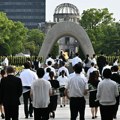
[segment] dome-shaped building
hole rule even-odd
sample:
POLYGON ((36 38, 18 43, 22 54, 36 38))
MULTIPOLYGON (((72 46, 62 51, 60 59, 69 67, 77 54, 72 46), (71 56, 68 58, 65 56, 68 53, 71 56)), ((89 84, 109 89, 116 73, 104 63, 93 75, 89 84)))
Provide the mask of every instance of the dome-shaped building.
MULTIPOLYGON (((53 16, 55 24, 56 23, 65 21, 69 21, 74 22, 79 24, 79 22, 80 16, 78 8, 72 4, 68 3, 64 3, 59 5, 56 7, 56 8, 53 16)), ((78 49, 79 45, 77 41, 78 40, 76 40, 70 36, 66 36, 62 37, 62 38, 58 40, 59 48, 59 53, 62 49, 63 50, 67 52, 68 52, 69 56, 73 57, 72 56, 76 53, 74 52, 78 52, 78 49)))
POLYGON ((54 22, 70 21, 74 22, 78 23, 76 22, 79 22, 79 16, 80 18, 79 11, 76 6, 72 5, 74 4, 67 3, 63 3, 63 4, 58 5, 55 10, 54 15, 54 22))

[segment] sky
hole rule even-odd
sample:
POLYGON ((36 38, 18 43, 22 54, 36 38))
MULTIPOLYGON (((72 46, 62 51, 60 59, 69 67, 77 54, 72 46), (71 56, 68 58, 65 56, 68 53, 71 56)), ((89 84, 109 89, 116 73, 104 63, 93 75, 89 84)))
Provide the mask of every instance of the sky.
POLYGON ((49 21, 53 22, 53 17, 54 11, 57 5, 58 6, 60 4, 65 3, 69 3, 75 5, 79 10, 80 14, 82 14, 83 10, 86 10, 92 8, 102 9, 103 8, 108 8, 109 12, 112 13, 113 13, 113 18, 115 18, 117 22, 118 21, 120 20, 120 0, 46 0, 46 19, 47 23, 49 21))

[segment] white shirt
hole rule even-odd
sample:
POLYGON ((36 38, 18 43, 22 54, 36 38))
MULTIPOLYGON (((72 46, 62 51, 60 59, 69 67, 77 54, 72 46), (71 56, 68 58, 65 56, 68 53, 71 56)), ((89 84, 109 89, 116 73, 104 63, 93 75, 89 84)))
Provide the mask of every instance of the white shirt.
POLYGON ((52 66, 48 66, 44 69, 46 73, 46 69, 48 68, 52 69, 50 70, 54 72, 54 76, 56 76, 56 73, 55 68, 52 67, 52 66))
POLYGON ((102 75, 103 75, 103 71, 106 69, 111 69, 111 66, 107 65, 103 67, 102 71, 102 75))
POLYGON ((48 107, 48 106, 50 102, 50 94, 49 94, 51 91, 51 86, 50 82, 43 79, 38 79, 34 81, 31 87, 31 89, 33 97, 33 107, 38 108, 44 108, 48 107))
POLYGON ((81 64, 82 62, 81 58, 80 58, 77 56, 73 58, 72 61, 72 66, 73 66, 78 63, 80 62, 81 64))
POLYGON ((88 80, 91 72, 92 73, 94 71, 99 71, 94 67, 90 67, 87 72, 87 76, 88 80))
POLYGON ((97 64, 96 58, 92 58, 94 59, 91 59, 91 63, 92 61, 96 66, 97 64))
POLYGON ((47 60, 46 58, 46 63, 45 61, 46 65, 48 65, 48 61, 51 61, 53 66, 55 63, 54 58, 53 60, 50 56, 47 60))
POLYGON ((69 97, 84 97, 84 93, 87 88, 88 90, 88 86, 83 77, 82 78, 80 74, 77 74, 69 80, 67 85, 66 88, 69 92, 69 97))
POLYGON ((103 81, 99 82, 97 90, 97 94, 96 97, 97 95, 97 100, 99 100, 100 104, 103 105, 115 105, 116 101, 116 98, 119 94, 117 83, 113 81, 110 79, 104 79, 103 81))
POLYGON ((7 57, 6 57, 3 62, 4 65, 7 66, 9 65, 9 61, 7 57))
POLYGON ((60 76, 56 79, 59 81, 60 86, 66 86, 68 82, 68 77, 64 76, 65 77, 60 76))
POLYGON ((31 85, 34 80, 38 79, 38 78, 37 74, 29 69, 25 69, 20 73, 20 77, 22 82, 22 86, 31 86, 31 85))
POLYGON ((44 73, 46 74, 42 77, 46 80, 50 80, 50 78, 49 73, 44 73))
POLYGON ((69 74, 69 72, 67 68, 64 66, 63 66, 58 69, 58 75, 60 75, 60 71, 61 73, 63 69, 64 70, 68 78, 69 74))

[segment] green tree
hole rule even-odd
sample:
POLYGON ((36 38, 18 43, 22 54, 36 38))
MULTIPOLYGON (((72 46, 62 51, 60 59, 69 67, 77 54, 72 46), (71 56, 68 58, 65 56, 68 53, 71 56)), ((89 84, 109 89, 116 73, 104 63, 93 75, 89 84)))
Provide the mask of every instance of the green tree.
POLYGON ((7 56, 11 55, 11 51, 10 47, 7 43, 4 43, 0 44, 0 56, 7 56))
MULTIPOLYGON (((24 46, 23 42, 24 44, 26 37, 27 39, 27 30, 21 22, 13 22, 13 21, 8 19, 5 13, 1 12, 0 13, 0 44, 1 44, 5 43, 9 45, 10 49, 10 53, 13 55, 22 51, 24 51, 24 46)), ((5 52, 4 54, 6 54, 5 52)))
POLYGON ((113 43, 119 42, 120 35, 119 34, 117 31, 118 28, 119 30, 119 26, 117 29, 116 24, 114 21, 115 20, 112 16, 113 14, 109 12, 107 8, 101 9, 97 9, 91 8, 93 9, 89 9, 85 11, 83 11, 80 22, 81 26, 83 26, 88 34, 88 36, 89 36, 94 48, 96 53, 100 53, 98 52, 103 51, 108 54, 113 54, 116 48, 115 43, 113 46, 113 43))
POLYGON ((27 38, 27 41, 25 46, 26 46, 25 48, 26 48, 30 50, 31 53, 31 55, 38 55, 38 54, 42 45, 44 39, 44 37, 45 36, 43 32, 40 31, 39 29, 32 29, 28 31, 28 34, 27 34, 28 38, 27 38), (26 46, 27 44, 29 44, 29 49, 28 46, 26 46), (31 43, 32 43, 32 44, 31 43))

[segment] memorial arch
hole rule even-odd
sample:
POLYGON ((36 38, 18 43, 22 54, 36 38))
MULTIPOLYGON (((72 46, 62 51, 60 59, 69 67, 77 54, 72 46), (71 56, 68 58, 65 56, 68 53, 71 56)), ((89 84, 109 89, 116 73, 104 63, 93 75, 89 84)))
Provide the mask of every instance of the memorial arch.
POLYGON ((38 56, 39 56, 43 57, 43 61, 45 61, 53 46, 57 41, 60 38, 66 36, 70 36, 76 39, 79 43, 82 51, 84 55, 89 54, 91 56, 95 53, 93 47, 89 38, 86 32, 82 27, 82 26, 79 25, 73 22, 65 21, 67 22, 60 22, 56 24, 51 28, 47 34, 43 43, 40 51, 38 56))

